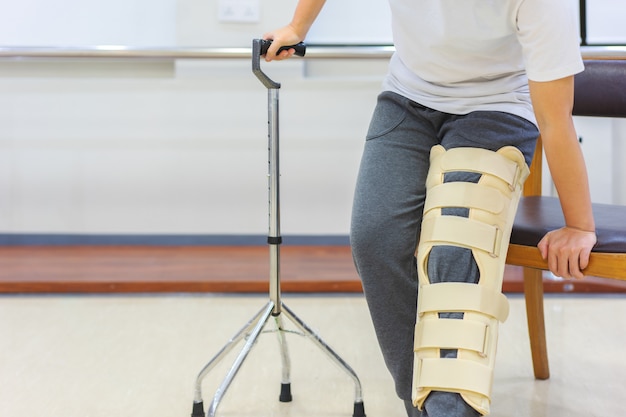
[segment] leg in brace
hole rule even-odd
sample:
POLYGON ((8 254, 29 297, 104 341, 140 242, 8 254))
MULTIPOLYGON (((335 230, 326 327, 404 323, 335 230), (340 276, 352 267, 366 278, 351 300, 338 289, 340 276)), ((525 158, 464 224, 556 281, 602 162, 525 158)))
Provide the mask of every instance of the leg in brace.
POLYGON ((413 404, 422 410, 431 392, 435 398, 441 392, 459 393, 466 403, 482 415, 488 415, 498 333, 498 322, 505 320, 508 314, 508 302, 501 292, 506 254, 513 221, 523 182, 529 173, 523 156, 517 148, 508 146, 496 152, 475 148, 455 148, 447 151, 440 145, 432 149, 421 235, 416 254, 419 280, 417 324, 415 330, 415 350, 413 392, 413 404), (464 262, 477 270, 479 278, 476 284, 456 281, 468 281, 462 277, 439 277, 437 284, 430 278, 429 257, 446 250, 451 253, 446 256, 464 256, 471 253, 464 262), (446 175, 474 173, 478 182, 448 182, 446 175), (453 213, 463 209, 466 214, 453 213))

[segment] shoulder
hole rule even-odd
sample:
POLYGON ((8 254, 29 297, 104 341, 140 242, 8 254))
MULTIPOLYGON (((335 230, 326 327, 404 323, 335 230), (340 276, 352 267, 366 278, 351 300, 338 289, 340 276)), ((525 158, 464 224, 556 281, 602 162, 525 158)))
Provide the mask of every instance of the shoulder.
POLYGON ((516 13, 517 37, 518 41, 521 45, 525 66, 529 79, 536 81, 548 81, 575 74, 583 70, 582 58, 580 51, 580 37, 575 5, 570 0, 521 0, 516 13))

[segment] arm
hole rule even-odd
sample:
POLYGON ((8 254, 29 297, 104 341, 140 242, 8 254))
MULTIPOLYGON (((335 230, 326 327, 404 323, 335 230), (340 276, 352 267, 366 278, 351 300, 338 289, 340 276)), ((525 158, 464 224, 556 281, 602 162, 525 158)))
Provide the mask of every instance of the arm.
POLYGON ((295 51, 292 49, 283 51, 277 56, 276 51, 282 46, 296 44, 304 40, 307 33, 323 7, 325 0, 300 0, 297 5, 292 20, 287 26, 267 33, 263 35, 264 39, 274 40, 266 55, 266 61, 287 59, 292 56, 295 51))
POLYGON ((565 220, 566 227, 547 233, 538 245, 543 258, 547 260, 549 268, 555 275, 567 278, 583 278, 582 270, 588 265, 589 255, 596 242, 595 225, 591 208, 591 201, 585 164, 573 124, 571 113, 573 106, 574 76, 547 82, 537 82, 529 81, 530 92, 542 139, 547 162, 559 197, 565 220))

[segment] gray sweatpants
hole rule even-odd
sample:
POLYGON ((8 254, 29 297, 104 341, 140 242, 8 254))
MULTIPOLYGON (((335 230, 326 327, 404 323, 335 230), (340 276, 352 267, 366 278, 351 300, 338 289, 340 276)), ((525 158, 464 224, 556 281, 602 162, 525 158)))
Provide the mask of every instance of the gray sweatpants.
MULTIPOLYGON (((413 361, 413 340, 416 312, 418 282, 414 253, 418 243, 425 195, 425 182, 429 167, 430 149, 438 143, 448 149, 459 147, 475 147, 496 150, 507 145, 515 146, 522 151, 529 165, 539 133, 533 123, 509 113, 480 111, 464 115, 452 115, 429 109, 395 93, 383 92, 380 96, 368 131, 356 187, 351 224, 351 244, 356 267, 362 281, 366 298, 379 344, 386 364, 394 380, 397 394, 405 403, 410 417, 462 417, 479 415, 455 393, 436 392, 431 394, 425 404, 425 411, 421 413, 410 405, 413 361)), ((428 273, 431 282, 455 281, 476 283, 479 279, 478 269, 469 250, 450 246, 434 247, 429 258, 428 273)), ((445 181, 478 181, 476 174, 458 173, 446 176, 445 181)), ((468 216, 464 209, 450 209, 445 215, 468 216)), ((441 356, 455 356, 457 351, 444 351, 441 356)))

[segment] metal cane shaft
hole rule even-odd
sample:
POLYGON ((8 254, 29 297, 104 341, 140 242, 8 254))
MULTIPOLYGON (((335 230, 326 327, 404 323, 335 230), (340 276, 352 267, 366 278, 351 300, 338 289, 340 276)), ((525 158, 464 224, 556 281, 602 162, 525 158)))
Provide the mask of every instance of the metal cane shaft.
POLYGON ((273 315, 279 315, 281 310, 280 289, 280 246, 282 239, 280 232, 280 180, 279 157, 279 88, 269 88, 268 93, 268 179, 269 203, 269 224, 268 243, 270 247, 270 298, 274 303, 274 308, 273 315))

